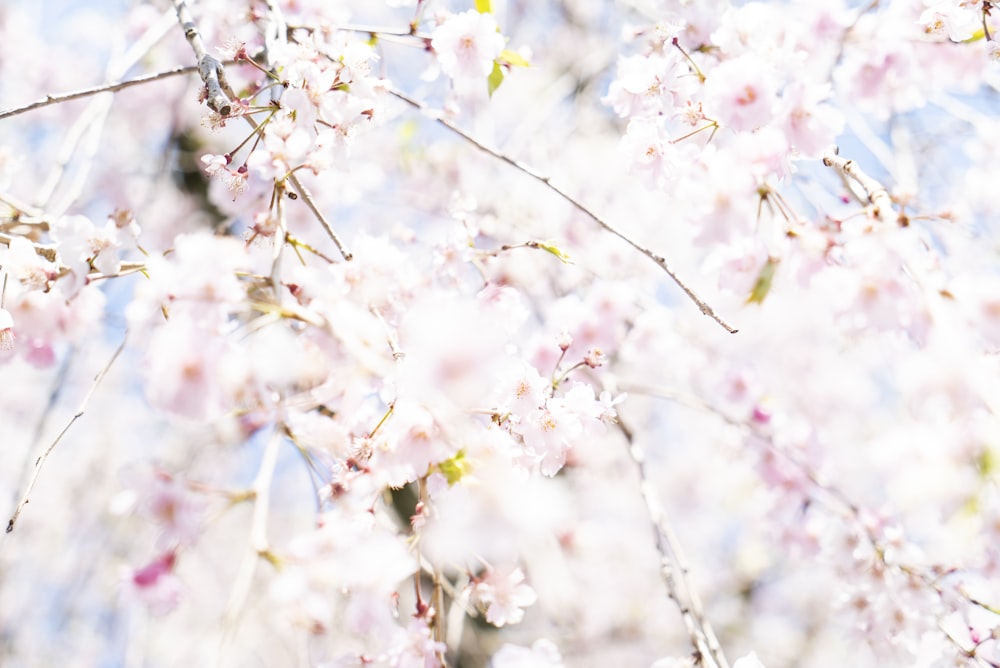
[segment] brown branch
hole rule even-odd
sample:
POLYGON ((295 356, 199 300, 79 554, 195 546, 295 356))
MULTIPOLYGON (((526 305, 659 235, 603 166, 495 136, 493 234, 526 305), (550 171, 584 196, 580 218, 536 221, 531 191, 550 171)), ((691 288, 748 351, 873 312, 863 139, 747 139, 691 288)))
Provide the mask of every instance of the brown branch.
POLYGON ((0 111, 0 120, 54 104, 91 96, 106 92, 116 92, 134 86, 158 80, 193 72, 199 69, 195 66, 185 66, 161 72, 145 75, 132 79, 108 83, 76 91, 52 95, 48 95, 42 99, 19 107, 15 107, 0 111))
POLYGON ((622 240, 658 265, 671 279, 699 308, 703 314, 711 318, 731 334, 738 331, 715 313, 711 306, 698 296, 670 267, 665 258, 639 244, 613 226, 559 186, 553 183, 549 177, 541 174, 531 167, 481 142, 449 120, 423 103, 393 88, 388 88, 390 94, 418 110, 429 118, 458 135, 480 150, 509 165, 543 184, 603 229, 622 240))

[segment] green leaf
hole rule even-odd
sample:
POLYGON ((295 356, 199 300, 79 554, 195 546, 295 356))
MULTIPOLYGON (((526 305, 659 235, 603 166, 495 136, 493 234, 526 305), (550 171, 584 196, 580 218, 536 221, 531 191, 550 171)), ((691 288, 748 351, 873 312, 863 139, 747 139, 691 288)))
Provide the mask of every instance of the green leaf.
POLYGON ((534 242, 534 245, 538 248, 546 251, 554 255, 564 263, 568 264, 572 264, 571 258, 557 247, 551 242, 534 242))
POLYGON ((498 61, 494 61, 493 69, 488 79, 488 91, 491 98, 493 94, 503 81, 504 77, 503 69, 502 68, 498 61))
POLYGON ((450 487, 460 481, 463 477, 471 471, 471 464, 465 457, 465 451, 463 448, 450 458, 438 463, 436 467, 447 480, 450 487))
POLYGON ((976 458, 976 465, 982 478, 988 478, 995 474, 1000 466, 1000 459, 995 451, 989 448, 985 448, 976 458))
POLYGON ((530 67, 529 61, 516 52, 505 48, 498 57, 498 61, 511 66, 524 67, 530 67))
POLYGON ((779 262, 778 259, 769 257, 767 261, 761 269, 756 280, 750 295, 745 303, 756 303, 761 304, 767 296, 771 289, 776 269, 779 262))
POLYGON ((970 37, 964 40, 963 43, 971 43, 979 41, 985 38, 985 32, 982 28, 973 33, 970 37))
POLYGON ((492 13, 491 4, 491 0, 475 0, 475 6, 476 10, 480 13, 492 13))

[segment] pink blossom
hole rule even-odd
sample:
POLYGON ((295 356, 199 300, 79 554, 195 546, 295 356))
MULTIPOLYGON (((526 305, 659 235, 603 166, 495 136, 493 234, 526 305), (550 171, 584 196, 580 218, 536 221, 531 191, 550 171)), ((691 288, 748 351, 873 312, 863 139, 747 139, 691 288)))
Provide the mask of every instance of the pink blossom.
POLYGON ((264 133, 264 140, 247 159, 247 167, 264 180, 283 179, 294 168, 299 166, 306 161, 313 143, 312 132, 297 125, 291 114, 283 114, 272 118, 264 133))
POLYGON ((654 118, 635 118, 629 122, 625 135, 621 138, 620 151, 625 157, 631 171, 637 173, 647 188, 661 187, 674 173, 678 166, 676 162, 676 152, 659 120, 654 118))
POLYGON ((531 413, 544 405, 551 382, 541 376, 536 368, 526 363, 511 363, 503 370, 504 378, 501 384, 500 411, 513 414, 515 421, 531 413))
POLYGON ((569 402, 560 398, 549 398, 543 407, 526 416, 514 429, 522 438, 527 453, 536 459, 543 475, 552 477, 565 465, 567 452, 573 443, 583 432, 583 423, 580 415, 569 402))
POLYGON ((230 161, 228 156, 221 155, 205 154, 200 159, 203 164, 206 172, 209 176, 215 176, 227 168, 230 161))
POLYGON ((85 216, 64 216, 55 222, 52 229, 52 236, 57 242, 60 258, 78 273, 81 279, 88 271, 90 262, 103 274, 108 275, 116 274, 121 266, 115 253, 121 244, 119 240, 119 228, 111 219, 107 220, 102 228, 98 228, 85 216))
POLYGON ((155 331, 148 345, 146 359, 147 381, 147 392, 151 403, 161 409, 186 417, 200 419, 218 416, 224 409, 224 398, 218 373, 218 363, 225 344, 209 331, 197 326, 190 318, 177 314, 166 324, 155 331))
POLYGON ((436 668, 441 665, 439 655, 445 652, 448 647, 442 642, 435 641, 426 620, 418 618, 411 621, 404 634, 400 634, 398 645, 388 652, 387 665, 391 668, 436 668))
POLYGON ((160 533, 160 544, 171 548, 193 545, 202 530, 205 520, 203 506, 183 484, 168 474, 160 471, 151 471, 145 474, 140 474, 137 480, 132 481, 133 487, 128 495, 133 501, 135 511, 157 526, 160 533))
POLYGON ((826 102, 830 94, 829 86, 811 85, 801 82, 796 82, 785 88, 782 95, 779 114, 784 119, 781 125, 789 145, 804 158, 817 158, 834 140, 841 131, 844 124, 844 115, 826 102))
POLYGON ((57 273, 55 264, 51 262, 36 252, 35 247, 27 238, 16 236, 11 239, 7 248, 0 248, 0 262, 8 274, 19 281, 29 290, 39 290, 44 288, 55 278, 57 273))
POLYGON ((623 57, 618 60, 617 78, 611 83, 607 96, 601 101, 612 106, 614 110, 620 117, 629 118, 640 116, 650 116, 669 111, 673 108, 685 84, 691 78, 682 76, 685 72, 679 60, 679 54, 674 49, 661 54, 657 54, 623 57))
POLYGON ((878 40, 873 49, 862 52, 852 50, 834 74, 840 88, 853 100, 860 102, 863 109, 872 110, 878 118, 884 118, 893 112, 908 111, 924 104, 925 100, 924 88, 920 81, 921 66, 912 44, 898 40, 878 40))
POLYGON ((390 487, 399 488, 426 474, 431 466, 452 456, 457 449, 449 443, 429 412, 421 407, 408 401, 401 401, 396 404, 391 422, 386 428, 386 438, 379 439, 371 465, 390 487))
POLYGON ((474 603, 484 609, 486 620, 497 627, 519 623, 523 618, 525 608, 535 603, 537 596, 534 590, 524 582, 525 578, 520 568, 509 566, 509 567, 488 569, 485 575, 475 580, 471 587, 471 598, 474 603))
POLYGON ((923 26, 928 34, 935 35, 946 35, 952 42, 961 42, 971 37, 979 27, 983 9, 976 7, 968 7, 970 3, 966 0, 924 0, 930 6, 921 13, 917 23, 923 26))
POLYGON ((470 10, 450 16, 434 31, 431 44, 443 72, 452 79, 461 80, 483 80, 492 72, 494 61, 504 49, 504 38, 498 31, 496 20, 492 14, 470 10))
POLYGON ((770 122, 774 116, 777 103, 777 80, 774 70, 757 56, 748 54, 721 63, 709 72, 705 87, 706 114, 736 131, 752 131, 770 122))
POLYGON ((163 554, 145 566, 133 570, 127 575, 125 583, 125 596, 141 601, 154 615, 164 615, 175 609, 180 599, 180 581, 173 572, 176 560, 176 554, 171 551, 163 554))

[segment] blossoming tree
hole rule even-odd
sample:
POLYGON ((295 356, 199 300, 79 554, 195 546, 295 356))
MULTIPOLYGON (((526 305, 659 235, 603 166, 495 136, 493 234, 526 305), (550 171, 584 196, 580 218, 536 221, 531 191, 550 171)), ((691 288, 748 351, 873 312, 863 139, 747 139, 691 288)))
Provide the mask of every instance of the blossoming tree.
POLYGON ((997 245, 1000 58, 998 8, 988 0, 779 1, 668 0, 152 0, 94 6, 45 2, 0 5, 0 480, 10 517, 0 551, 0 662, 5 666, 653 666, 660 668, 794 666, 1000 666, 1000 276, 997 245))

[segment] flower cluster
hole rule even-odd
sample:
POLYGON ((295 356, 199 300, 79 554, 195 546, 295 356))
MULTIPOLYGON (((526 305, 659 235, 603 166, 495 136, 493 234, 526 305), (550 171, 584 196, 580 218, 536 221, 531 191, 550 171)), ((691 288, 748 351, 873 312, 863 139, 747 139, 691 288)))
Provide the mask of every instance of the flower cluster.
POLYGON ((13 466, 0 467, 0 487, 23 491, 8 524, 17 557, 0 561, 0 663, 16 665, 309 665, 388 668, 605 666, 987 666, 1000 664, 1000 430, 1000 275, 996 260, 1000 126, 987 112, 999 86, 997 4, 980 0, 682 2, 365 0, 272 2, 198 1, 163 12, 148 2, 97 13, 81 5, 44 20, 16 2, 0 8, 0 124, 0 443, 13 466))

